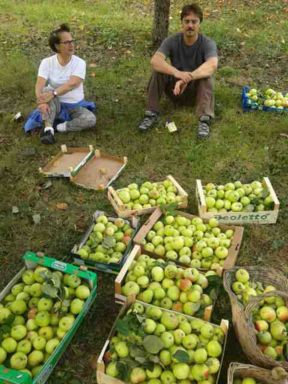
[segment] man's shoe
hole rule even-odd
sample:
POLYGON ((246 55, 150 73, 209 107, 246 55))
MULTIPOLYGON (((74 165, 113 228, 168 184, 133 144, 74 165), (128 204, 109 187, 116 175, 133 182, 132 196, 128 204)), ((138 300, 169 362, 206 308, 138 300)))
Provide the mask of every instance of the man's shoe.
POLYGON ((199 118, 198 127, 198 135, 197 133, 198 139, 204 139, 208 138, 210 131, 210 124, 211 120, 210 116, 204 115, 199 118))
POLYGON ((157 112, 149 111, 149 110, 145 112, 144 120, 143 118, 142 122, 141 122, 138 127, 139 131, 144 132, 153 127, 158 122, 159 118, 159 114, 157 112))
POLYGON ((55 141, 54 133, 54 129, 51 127, 43 127, 41 132, 40 135, 40 140, 42 144, 54 144, 56 140, 55 141))

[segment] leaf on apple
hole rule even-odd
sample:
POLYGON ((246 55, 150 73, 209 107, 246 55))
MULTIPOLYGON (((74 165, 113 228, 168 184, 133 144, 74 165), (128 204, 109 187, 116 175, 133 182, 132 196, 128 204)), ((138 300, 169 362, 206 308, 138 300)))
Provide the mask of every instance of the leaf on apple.
POLYGON ((42 292, 49 297, 54 298, 56 298, 58 295, 58 289, 54 286, 48 283, 44 283, 42 287, 42 292))
MULTIPOLYGON (((130 356, 136 359, 138 357, 144 358, 147 355, 145 351, 140 347, 134 344, 132 344, 129 349, 130 356)), ((137 361, 141 362, 138 360, 137 360, 137 361)))
POLYGON ((158 336, 152 335, 147 335, 143 340, 143 345, 147 352, 154 354, 158 354, 160 351, 160 350, 164 348, 164 345, 162 341, 158 336))
POLYGON ((104 237, 102 244, 103 247, 107 249, 113 248, 115 245, 115 241, 113 237, 111 236, 108 236, 104 237))
POLYGON ((176 216, 178 214, 174 211, 177 209, 178 205, 178 203, 177 202, 173 202, 175 203, 165 204, 160 205, 160 209, 163 214, 166 215, 172 216, 176 216))
POLYGON ((181 350, 177 350, 173 355, 173 357, 179 361, 179 362, 184 363, 188 363, 189 361, 189 354, 185 351, 181 350))

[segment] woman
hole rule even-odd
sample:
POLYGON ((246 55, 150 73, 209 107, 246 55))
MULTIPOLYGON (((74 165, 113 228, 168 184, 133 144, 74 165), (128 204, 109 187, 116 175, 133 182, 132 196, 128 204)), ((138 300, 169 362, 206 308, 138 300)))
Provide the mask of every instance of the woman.
POLYGON ((86 65, 85 61, 74 55, 74 42, 69 27, 65 24, 63 24, 49 35, 49 46, 56 54, 42 60, 39 69, 35 89, 38 107, 29 117, 24 126, 25 132, 27 132, 42 125, 43 127, 40 134, 40 139, 43 144, 51 144, 55 142, 54 132, 64 132, 79 131, 93 127, 96 122, 96 117, 92 111, 95 110, 95 104, 84 100, 83 82, 85 78, 86 70, 86 65))

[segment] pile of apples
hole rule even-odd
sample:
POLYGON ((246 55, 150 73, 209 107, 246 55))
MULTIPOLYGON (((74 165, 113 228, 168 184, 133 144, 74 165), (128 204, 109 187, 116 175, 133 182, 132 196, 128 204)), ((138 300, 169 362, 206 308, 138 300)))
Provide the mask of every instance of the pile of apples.
POLYGON ((153 227, 148 233, 143 242, 144 249, 168 260, 176 261, 180 263, 194 268, 213 269, 217 269, 225 264, 224 262, 228 255, 228 251, 234 232, 231 228, 223 232, 219 227, 219 223, 215 218, 211 218, 205 225, 201 218, 197 217, 190 219, 180 215, 175 216, 167 215, 155 223, 153 227))
POLYGON ((268 190, 264 187, 260 181, 256 180, 248 184, 242 184, 241 181, 229 182, 224 185, 216 185, 212 183, 207 183, 203 190, 205 196, 205 200, 208 212, 244 212, 263 211, 273 209, 274 205, 273 200, 268 190))
POLYGON ((166 179, 162 182, 153 183, 149 181, 144 182, 140 186, 136 183, 129 184, 126 188, 119 189, 116 191, 120 199, 127 209, 135 209, 140 210, 145 208, 149 208, 165 204, 180 203, 182 202, 182 197, 178 194, 178 190, 174 185, 169 179, 166 179))
POLYGON ((128 244, 129 244, 133 230, 129 223, 121 218, 118 218, 113 221, 109 220, 106 215, 102 214, 97 217, 93 230, 84 246, 79 249, 77 253, 83 260, 87 260, 95 262, 108 263, 119 263, 125 253, 128 244))
POLYGON ((270 88, 265 90, 264 93, 254 88, 251 88, 247 94, 246 92, 246 96, 250 99, 251 103, 259 106, 263 106, 263 105, 267 107, 281 109, 288 108, 288 92, 285 96, 282 92, 277 92, 274 90, 270 88))
POLYGON ((283 298, 279 296, 272 296, 263 299, 256 311, 253 314, 253 321, 256 333, 257 343, 264 355, 265 355, 275 360, 282 361, 286 361, 287 355, 287 346, 288 336, 287 332, 288 324, 288 308, 283 298))
MULTIPOLYGON (((213 303, 211 297, 204 292, 209 283, 205 275, 194 268, 189 268, 185 269, 179 268, 173 263, 167 265, 164 260, 156 260, 149 257, 148 255, 142 254, 131 265, 125 279, 125 283, 122 287, 122 292, 126 297, 130 295, 136 295, 137 300, 167 309, 171 309, 175 311, 181 312, 191 316, 197 316, 197 312, 201 310, 201 318, 203 315, 203 309, 213 303)), ((215 272, 209 271, 206 275, 210 275, 215 274, 215 272)))
POLYGON ((90 289, 80 278, 75 275, 64 274, 59 271, 52 271, 44 267, 37 266, 35 270, 29 269, 25 270, 22 276, 22 281, 14 285, 9 294, 5 297, 0 305, 0 363, 7 367, 28 373, 31 377, 35 377, 40 371, 45 363, 60 343, 66 334, 72 327, 76 317, 81 312, 86 300, 90 294, 90 289), (47 292, 47 286, 51 280, 56 281, 65 298, 64 300, 59 300, 58 296, 54 298, 48 296, 42 292, 47 292))
POLYGON ((117 332, 111 340, 109 352, 105 354, 104 359, 106 367, 106 374, 132 384, 141 383, 161 383, 165 384, 176 383, 214 383, 219 369, 225 336, 221 328, 199 319, 193 319, 151 306, 145 307, 137 301, 121 320, 121 327, 116 325, 117 332))
POLYGON ((250 280, 250 276, 248 271, 242 267, 236 271, 235 276, 235 280, 232 285, 232 290, 237 296, 238 300, 245 304, 249 303, 248 302, 250 297, 261 295, 277 289, 271 285, 264 286, 261 282, 257 281, 255 282, 250 280))

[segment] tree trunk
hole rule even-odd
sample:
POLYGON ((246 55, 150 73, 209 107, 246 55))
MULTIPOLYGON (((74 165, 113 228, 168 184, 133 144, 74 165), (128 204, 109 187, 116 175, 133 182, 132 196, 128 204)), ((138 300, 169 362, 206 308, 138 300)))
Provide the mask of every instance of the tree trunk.
POLYGON ((152 39, 153 47, 158 48, 162 41, 167 37, 169 25, 170 0, 154 0, 154 17, 153 30, 152 39))

